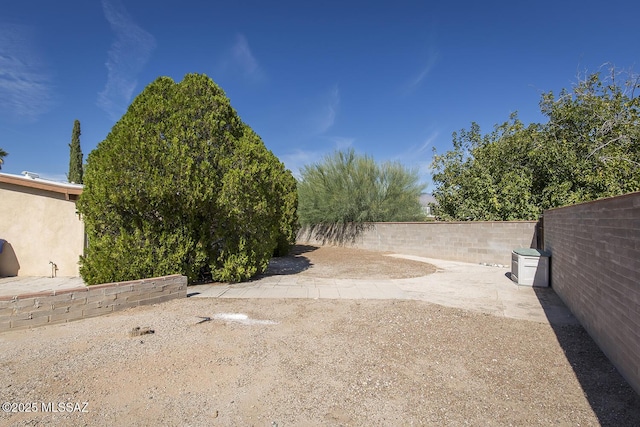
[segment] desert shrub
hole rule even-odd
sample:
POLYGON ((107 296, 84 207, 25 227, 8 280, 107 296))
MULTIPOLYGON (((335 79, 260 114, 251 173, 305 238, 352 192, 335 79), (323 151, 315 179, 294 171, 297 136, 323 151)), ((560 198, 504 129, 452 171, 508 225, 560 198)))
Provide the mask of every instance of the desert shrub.
POLYGON ((420 183, 417 171, 405 168, 402 164, 395 162, 376 163, 372 157, 359 155, 351 149, 346 151, 337 151, 315 164, 305 166, 301 172, 302 176, 298 186, 300 222, 305 225, 340 223, 385 222, 392 221, 412 221, 424 219, 419 197, 425 186, 420 183))

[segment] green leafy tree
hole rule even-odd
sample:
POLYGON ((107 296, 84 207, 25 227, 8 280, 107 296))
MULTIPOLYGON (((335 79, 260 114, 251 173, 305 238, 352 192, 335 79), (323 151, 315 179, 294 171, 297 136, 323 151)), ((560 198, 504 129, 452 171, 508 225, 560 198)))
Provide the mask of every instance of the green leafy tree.
POLYGON ((4 164, 4 157, 8 156, 8 153, 4 150, 1 147, 0 149, 0 170, 2 167, 3 162, 4 164))
POLYGON ((301 173, 302 177, 298 184, 299 208, 300 223, 305 224, 352 223, 395 221, 410 221, 424 219, 419 197, 425 186, 419 182, 417 171, 408 170, 399 163, 393 162, 378 164, 370 156, 359 156, 351 149, 345 152, 337 151, 332 155, 326 156, 322 162, 304 167, 301 173))
POLYGON ((571 93, 563 89, 557 98, 552 92, 544 94, 541 101, 541 111, 550 119, 544 128, 544 136, 535 155, 534 164, 537 171, 533 188, 543 196, 540 202, 542 209, 604 197, 619 195, 640 189, 640 99, 638 91, 640 87, 639 76, 631 73, 620 73, 612 68, 605 79, 598 73, 589 75, 579 81, 571 93))
POLYGON ((525 127, 514 113, 509 121, 497 126, 491 134, 482 135, 477 124, 473 123, 468 131, 463 129, 458 133, 453 134, 453 149, 441 155, 435 154, 432 162, 434 189, 433 193, 438 203, 435 214, 443 219, 456 220, 501 220, 536 219, 541 212, 531 191, 534 172, 531 167, 529 155, 534 148, 540 130, 536 124, 525 127))
POLYGON ((69 182, 80 184, 83 182, 83 155, 80 143, 80 121, 75 119, 72 134, 71 143, 69 144, 70 152, 69 171, 67 177, 69 182))
POLYGON ((81 274, 87 283, 92 284, 179 273, 186 275, 191 281, 206 279, 229 281, 244 280, 265 269, 269 259, 278 247, 292 245, 297 221, 294 178, 248 126, 241 121, 222 90, 206 75, 188 74, 179 84, 167 77, 160 77, 144 89, 98 147, 89 154, 84 179, 85 187, 77 206, 85 221, 89 246, 81 262, 81 274))
POLYGON ((443 154, 434 153, 432 164, 435 197, 439 205, 437 214, 444 219, 502 220, 537 219, 544 209, 640 190, 640 99, 635 91, 640 87, 637 76, 629 74, 622 85, 617 83, 618 74, 613 70, 604 81, 598 73, 589 75, 575 86, 572 92, 563 90, 557 98, 550 92, 542 95, 541 110, 549 119, 546 124, 532 124, 526 127, 513 114, 509 121, 496 127, 492 134, 482 135, 477 124, 453 135, 453 149, 443 154))

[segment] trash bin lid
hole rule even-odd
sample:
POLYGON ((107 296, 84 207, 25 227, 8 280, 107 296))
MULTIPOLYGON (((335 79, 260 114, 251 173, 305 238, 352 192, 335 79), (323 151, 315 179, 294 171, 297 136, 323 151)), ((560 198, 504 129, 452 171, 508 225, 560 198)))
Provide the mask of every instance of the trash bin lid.
POLYGON ((517 248, 519 249, 514 249, 513 252, 518 255, 527 256, 548 257, 550 257, 551 254, 548 252, 532 248, 517 248))

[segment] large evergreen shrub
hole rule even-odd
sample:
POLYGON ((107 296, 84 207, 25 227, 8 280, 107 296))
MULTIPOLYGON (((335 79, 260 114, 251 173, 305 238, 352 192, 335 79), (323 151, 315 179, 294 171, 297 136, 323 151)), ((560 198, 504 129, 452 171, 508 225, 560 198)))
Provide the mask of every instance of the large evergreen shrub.
POLYGON ((85 187, 77 206, 85 221, 89 244, 85 256, 81 257, 81 275, 88 284, 127 280, 178 273, 186 275, 192 281, 208 278, 224 281, 240 281, 264 270, 275 250, 285 251, 294 240, 297 220, 295 179, 249 127, 241 121, 222 90, 206 75, 188 74, 179 84, 167 77, 160 77, 143 90, 109 134, 88 157, 84 178, 85 187))

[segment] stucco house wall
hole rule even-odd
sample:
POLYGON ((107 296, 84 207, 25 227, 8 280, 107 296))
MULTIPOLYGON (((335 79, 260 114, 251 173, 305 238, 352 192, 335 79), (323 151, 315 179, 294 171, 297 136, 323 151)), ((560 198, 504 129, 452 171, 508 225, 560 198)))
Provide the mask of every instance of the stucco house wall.
POLYGON ((0 276, 50 276, 52 272, 51 261, 57 265, 56 276, 79 276, 79 256, 83 254, 85 243, 84 225, 76 211, 75 202, 82 191, 82 185, 58 183, 30 177, 0 173, 0 238, 5 240, 0 258, 0 276))

